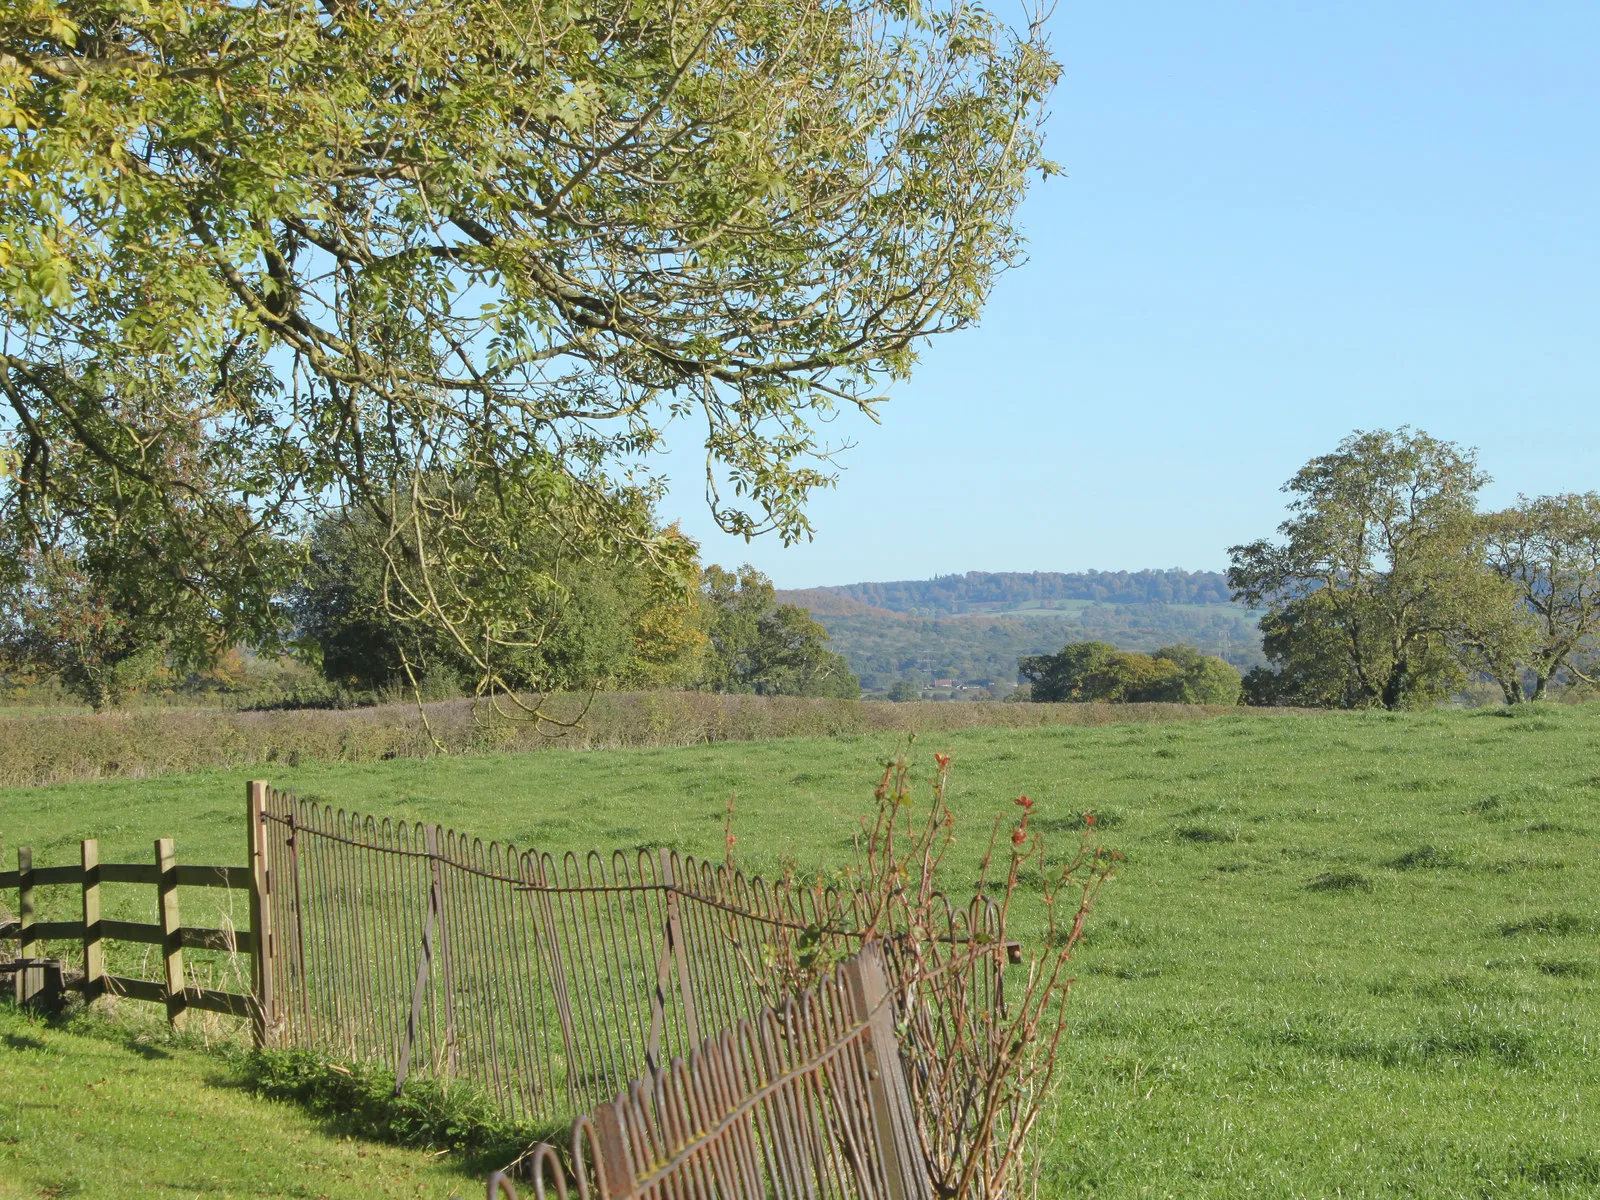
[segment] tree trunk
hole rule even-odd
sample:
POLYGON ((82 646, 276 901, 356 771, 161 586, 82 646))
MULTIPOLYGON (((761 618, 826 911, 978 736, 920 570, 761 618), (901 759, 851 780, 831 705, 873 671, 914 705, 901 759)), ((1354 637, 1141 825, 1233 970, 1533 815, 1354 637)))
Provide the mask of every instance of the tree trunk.
POLYGON ((1385 680, 1380 699, 1383 706, 1386 710, 1394 711, 1400 708, 1404 695, 1404 683, 1408 673, 1406 659, 1397 659, 1385 680))
POLYGON ((1541 699, 1545 693, 1549 677, 1546 673, 1536 673, 1533 691, 1529 699, 1531 701, 1537 701, 1541 699))

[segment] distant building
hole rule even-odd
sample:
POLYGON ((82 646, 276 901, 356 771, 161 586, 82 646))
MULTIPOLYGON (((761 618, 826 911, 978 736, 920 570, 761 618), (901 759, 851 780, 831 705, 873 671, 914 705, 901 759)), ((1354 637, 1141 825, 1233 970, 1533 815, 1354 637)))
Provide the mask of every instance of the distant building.
POLYGON ((957 681, 953 679, 937 679, 933 681, 934 688, 947 688, 954 689, 957 685, 957 681))

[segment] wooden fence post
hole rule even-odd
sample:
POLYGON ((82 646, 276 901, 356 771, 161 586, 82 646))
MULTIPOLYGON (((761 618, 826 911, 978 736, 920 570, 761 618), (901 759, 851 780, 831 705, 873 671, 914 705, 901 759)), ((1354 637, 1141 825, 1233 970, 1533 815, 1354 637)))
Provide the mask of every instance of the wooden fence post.
POLYGON ((155 839, 155 859, 158 876, 158 914, 163 940, 164 976, 168 1021, 175 1028, 182 1027, 186 1007, 181 928, 178 899, 176 859, 173 838, 155 839))
POLYGON ((36 908, 33 878, 33 854, 31 846, 18 847, 18 913, 20 925, 19 946, 19 957, 26 958, 32 957, 34 939, 32 928, 36 921, 36 908))
POLYGON ((276 1042, 277 1022, 275 986, 275 966, 276 948, 272 923, 271 882, 265 850, 265 810, 267 783, 259 779, 247 782, 247 862, 249 882, 249 916, 252 932, 253 947, 251 959, 253 1004, 252 1009, 252 1029, 254 1044, 258 1049, 271 1046, 276 1042))
POLYGON ((98 844, 94 838, 81 841, 83 942, 83 959, 84 977, 82 994, 85 1002, 92 1002, 105 991, 105 975, 101 925, 100 878, 98 844))
POLYGON ((894 1014, 876 943, 869 943, 841 969, 858 1017, 867 1019, 871 1028, 862 1053, 868 1077, 868 1094, 879 1159, 883 1165, 887 1200, 913 1200, 926 1194, 925 1169, 918 1178, 919 1147, 907 1136, 903 1074, 893 1028, 894 1014))

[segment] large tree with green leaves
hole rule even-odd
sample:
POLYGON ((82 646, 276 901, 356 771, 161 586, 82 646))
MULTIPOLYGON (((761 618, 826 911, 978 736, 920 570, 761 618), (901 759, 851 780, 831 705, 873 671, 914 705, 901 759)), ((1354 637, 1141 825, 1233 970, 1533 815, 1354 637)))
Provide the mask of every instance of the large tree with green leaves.
POLYGON ((1276 671, 1247 682, 1257 698, 1330 706, 1398 708, 1436 700, 1461 682, 1465 667, 1518 658, 1527 632, 1509 584, 1484 565, 1484 526, 1476 511, 1476 496, 1489 478, 1478 468, 1475 451, 1404 428, 1352 433, 1334 452, 1314 458, 1285 485, 1291 517, 1279 527, 1281 542, 1261 541, 1230 547, 1229 581, 1238 599, 1261 610, 1264 649, 1276 671))
MULTIPOLYGON (((391 593, 420 586, 417 567, 384 554, 385 527, 364 508, 356 505, 318 520, 310 540, 309 563, 290 595, 302 651, 315 657, 327 679, 339 685, 364 689, 429 682, 423 693, 438 694, 437 681, 471 685, 478 678, 477 661, 489 661, 496 678, 517 691, 631 687, 690 687, 699 680, 706 639, 697 589, 700 574, 690 554, 685 571, 675 578, 643 570, 626 554, 607 560, 579 554, 536 523, 530 525, 516 549, 519 575, 545 581, 541 593, 528 597, 529 620, 519 626, 501 626, 492 645, 476 647, 477 656, 459 644, 452 628, 395 620, 391 593)), ((630 510, 627 518, 642 525, 652 520, 647 510, 630 510)))
POLYGON ((801 606, 777 603, 772 582, 748 564, 734 572, 712 564, 704 573, 701 594, 709 643, 704 658, 701 686, 710 691, 859 699, 860 682, 842 656, 828 649, 829 632, 801 606))
POLYGON ((1542 698, 1552 680, 1564 673, 1591 685, 1597 680, 1589 665, 1600 635, 1600 496, 1593 492, 1520 499, 1517 507, 1485 517, 1487 558, 1490 569, 1507 582, 1530 619, 1531 629, 1522 656, 1501 657, 1490 663, 1509 703, 1542 698), (1522 672, 1525 667, 1532 681, 1531 690, 1523 687, 1522 672))
POLYGON ((995 277, 1021 253, 1012 218, 1040 158, 1041 110, 1058 72, 1035 16, 1016 29, 959 0, 922 7, 889 0, 689 0, 679 3, 434 0, 15 0, 0 15, 0 388, 6 412, 2 517, 29 547, 92 551, 95 510, 136 492, 150 515, 149 538, 128 551, 172 564, 168 611, 203 615, 213 644, 280 631, 277 556, 318 505, 364 506, 407 584, 391 594, 394 618, 449 630, 486 684, 498 687, 503 631, 526 626, 551 582, 518 548, 530 520, 583 555, 630 555, 644 569, 681 570, 683 542, 613 517, 660 491, 655 452, 698 443, 710 505, 726 530, 805 537, 807 495, 832 477, 819 423, 842 405, 871 411, 885 384, 909 372, 922 339, 974 321, 995 277), (80 469, 94 475, 89 495, 70 483, 80 469))

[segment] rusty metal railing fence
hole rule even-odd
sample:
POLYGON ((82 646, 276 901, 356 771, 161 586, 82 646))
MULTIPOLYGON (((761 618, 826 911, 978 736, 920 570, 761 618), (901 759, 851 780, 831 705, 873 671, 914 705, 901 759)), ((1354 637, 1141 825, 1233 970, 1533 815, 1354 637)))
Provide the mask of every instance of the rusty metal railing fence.
MULTIPOLYGON (((789 992, 779 968, 798 948, 836 962, 854 956, 863 943, 856 897, 845 891, 783 886, 668 850, 554 855, 473 838, 435 825, 363 817, 254 783, 250 809, 263 882, 258 995, 267 1045, 309 1047, 340 1058, 379 1061, 395 1071, 398 1086, 419 1075, 469 1082, 491 1095, 512 1119, 545 1123, 596 1110, 638 1081, 705 1052, 706 1038, 757 1025, 789 992)), ((919 955, 994 937, 991 912, 980 898, 969 908, 944 907, 935 936, 917 949, 919 955)), ((911 1088, 917 1089, 916 1058, 937 1054, 950 1024, 914 1011, 911 1088)), ((1001 966, 973 973, 973 1004, 998 1004, 1001 966)), ((905 963, 893 944, 883 954, 890 986, 928 963, 905 963)))
MULTIPOLYGON (((934 1195, 917 1133, 917 1121, 896 1042, 893 999, 877 944, 870 943, 814 988, 739 1021, 665 1069, 651 1071, 616 1097, 575 1121, 566 1154, 543 1142, 529 1154, 526 1174, 536 1200, 930 1200, 934 1195)), ((519 1200, 516 1182, 499 1172, 488 1181, 488 1200, 519 1200)))

